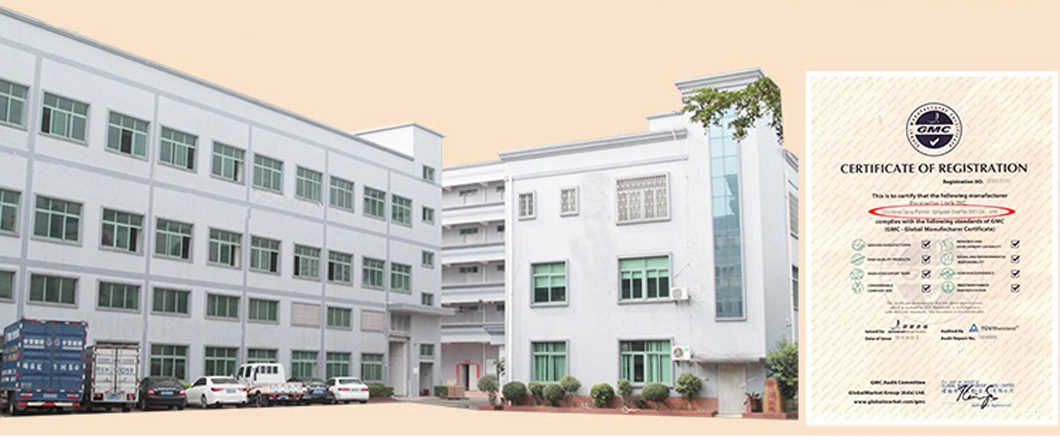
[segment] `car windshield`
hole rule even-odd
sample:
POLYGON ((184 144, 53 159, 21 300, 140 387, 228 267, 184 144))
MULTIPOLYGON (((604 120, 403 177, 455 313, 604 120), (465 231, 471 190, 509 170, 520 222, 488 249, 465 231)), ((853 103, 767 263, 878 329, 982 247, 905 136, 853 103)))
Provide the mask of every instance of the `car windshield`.
POLYGON ((182 387, 179 381, 173 378, 159 378, 155 379, 152 379, 149 383, 150 386, 157 387, 182 387))
POLYGON ((347 385, 363 385, 363 384, 360 380, 354 379, 340 379, 338 384, 347 385))
POLYGON ((211 379, 214 384, 239 384, 239 382, 234 379, 226 377, 223 377, 219 378, 213 378, 211 379))
POLYGON ((307 379, 301 382, 306 385, 309 386, 319 386, 324 385, 324 381, 319 379, 307 379))

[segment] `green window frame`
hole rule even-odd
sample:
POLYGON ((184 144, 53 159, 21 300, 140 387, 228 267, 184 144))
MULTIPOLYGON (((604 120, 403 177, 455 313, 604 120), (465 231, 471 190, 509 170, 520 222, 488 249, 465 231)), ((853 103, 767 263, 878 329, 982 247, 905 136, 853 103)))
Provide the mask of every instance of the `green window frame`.
POLYGON ((105 248, 130 252, 139 252, 144 220, 142 215, 108 209, 104 209, 102 223, 101 246, 105 248))
POLYGON ((158 219, 156 222, 156 245, 155 254, 162 256, 185 260, 189 260, 191 256, 190 249, 192 241, 193 224, 185 223, 170 220, 158 219))
POLYGON ((97 304, 99 308, 106 309, 135 310, 139 310, 140 286, 120 283, 104 282, 99 282, 98 299, 97 304))
POLYGON ((422 209, 422 218, 423 222, 427 223, 432 224, 434 223, 435 215, 435 210, 432 208, 424 206, 422 209))
POLYGON ((204 376, 234 376, 237 370, 238 358, 238 348, 222 347, 212 347, 206 346, 204 356, 204 376))
POLYGON ((255 236, 251 236, 251 258, 250 269, 270 273, 278 273, 279 269, 281 241, 277 240, 255 236))
POLYGON ((159 162, 162 163, 193 171, 195 170, 195 158, 198 136, 168 128, 163 126, 161 130, 159 162))
POLYGON ((319 279, 320 259, 321 249, 302 245, 295 245, 294 256, 294 276, 300 278, 319 279))
POLYGON ((657 257, 619 259, 620 300, 625 301, 651 300, 669 298, 670 276, 670 263, 668 255, 657 257))
POLYGON ((81 217, 82 204, 80 203, 51 198, 37 195, 34 230, 35 236, 73 242, 79 242, 79 233, 81 217))
POLYGON ((146 151, 148 143, 148 122, 134 117, 111 111, 108 120, 108 135, 106 148, 112 151, 142 158, 146 158, 146 151))
POLYGON ((420 352, 419 356, 422 358, 434 358, 434 348, 435 348, 434 344, 420 344, 420 352))
POLYGON ((185 315, 189 315, 189 303, 190 291, 162 288, 155 287, 153 291, 152 311, 156 312, 178 314, 185 315))
POLYGON ((42 109, 41 132, 62 138, 82 142, 86 142, 88 112, 89 104, 45 92, 42 109))
POLYGON ((392 207, 391 211, 392 215, 392 222, 404 225, 411 225, 412 200, 407 198, 396 195, 392 195, 392 207))
POLYGON ((799 306, 799 298, 798 294, 799 290, 799 268, 796 266, 792 266, 792 300, 793 308, 797 310, 799 306))
POLYGON ((329 202, 331 206, 344 210, 354 212, 354 203, 355 183, 333 176, 330 179, 330 193, 329 202))
POLYGON ((322 173, 307 168, 297 167, 296 184, 296 197, 299 198, 318 202, 321 201, 322 191, 322 173))
POLYGON ((365 186, 364 191, 364 214, 367 216, 385 219, 386 197, 386 192, 365 186))
POLYGON ((291 372, 291 377, 316 377, 318 358, 318 351, 304 351, 296 350, 292 351, 291 372))
POLYGON ((213 176, 239 183, 244 181, 244 165, 245 151, 236 147, 218 142, 214 142, 213 147, 212 169, 211 173, 213 176))
POLYGON ((258 154, 254 155, 254 174, 252 183, 254 187, 283 194, 282 193, 283 175, 283 161, 278 160, 258 154))
POLYGON ((240 267, 241 255, 242 234, 211 228, 209 242, 209 256, 208 261, 215 264, 237 268, 240 267))
POLYGON ((365 257, 362 261, 362 287, 377 288, 384 288, 384 279, 385 261, 365 257))
POLYGON ((224 295, 218 294, 207 294, 207 307, 206 316, 211 317, 239 319, 239 307, 241 298, 237 296, 224 295))
POLYGON ((711 179, 714 268, 715 272, 715 319, 727 320, 745 318, 744 300, 744 287, 742 261, 742 234, 739 144, 732 139, 732 134, 728 124, 733 118, 732 110, 726 110, 720 122, 709 127, 709 146, 711 158, 711 179))
POLYGON ((0 270, 0 299, 13 299, 14 287, 15 273, 14 271, 0 270))
POLYGON ((329 379, 335 377, 345 377, 350 375, 350 368, 352 360, 352 354, 345 352, 326 352, 325 379, 329 379))
POLYGON ((275 300, 268 300, 251 298, 248 302, 248 320, 252 321, 269 322, 278 322, 278 310, 279 302, 275 300))
POLYGON ((383 360, 384 356, 381 354, 372 354, 362 353, 361 358, 361 378, 365 383, 372 382, 382 382, 383 378, 383 360))
POLYGON ((0 79, 0 122, 5 123, 25 128, 25 116, 27 105, 28 87, 0 79))
POLYGON ((67 277, 33 274, 32 273, 31 278, 29 301, 34 302, 72 305, 76 305, 76 295, 77 279, 67 277))
POLYGON ((627 379, 634 385, 642 385, 650 383, 657 383, 670 384, 672 376, 671 343, 665 340, 650 340, 646 341, 620 341, 620 379, 627 379))
POLYGON ((247 348, 247 363, 276 363, 278 359, 278 351, 274 349, 247 348))
POLYGON ((347 329, 352 328, 352 310, 347 308, 333 307, 327 307, 327 327, 347 329))
POLYGON ((328 274, 328 280, 334 282, 345 284, 352 284, 353 255, 335 251, 329 251, 328 274))
POLYGON ((0 188, 0 231, 7 232, 13 234, 17 234, 18 218, 20 203, 20 199, 21 193, 17 191, 4 189, 0 188))
POLYGON ((391 263, 391 290, 401 292, 411 292, 411 283, 412 269, 411 265, 407 265, 398 263, 391 263))
POLYGON ((567 346, 566 342, 532 342, 532 366, 531 376, 533 381, 544 383, 556 383, 567 374, 567 346))
POLYGON ((552 263, 540 263, 532 265, 532 304, 558 304, 567 302, 567 283, 566 262, 554 262, 552 263))
POLYGON ((435 182, 435 168, 424 165, 423 168, 423 179, 431 182, 435 182))
POLYGON ((183 346, 156 344, 151 344, 150 367, 150 376, 171 376, 181 380, 187 380, 187 346, 183 346))
POLYGON ((433 268, 434 266, 434 253, 427 251, 422 251, 421 260, 422 265, 426 267, 433 268))
POLYGON ((434 304, 434 294, 430 293, 421 293, 421 305, 428 306, 433 306, 434 304))

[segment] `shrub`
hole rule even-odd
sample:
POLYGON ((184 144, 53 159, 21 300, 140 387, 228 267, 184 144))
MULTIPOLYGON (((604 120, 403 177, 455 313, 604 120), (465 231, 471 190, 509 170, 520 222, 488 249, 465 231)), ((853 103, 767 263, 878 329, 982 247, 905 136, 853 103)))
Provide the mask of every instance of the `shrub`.
POLYGON ((435 385, 434 388, 434 395, 437 396, 446 397, 448 394, 448 385, 435 385))
POLYGON ((645 409, 646 407, 647 402, 643 397, 638 395, 633 400, 634 405, 638 408, 641 409, 645 409))
POLYGON ((559 385, 563 390, 567 396, 568 405, 572 405, 573 398, 581 387, 581 383, 574 377, 570 375, 566 375, 560 380, 559 385))
POLYGON ((556 384, 550 384, 544 388, 543 393, 544 398, 548 401, 554 406, 558 406, 558 402, 563 398, 565 393, 562 387, 556 384))
POLYGON ((623 404, 628 406, 630 403, 630 398, 633 394, 633 388, 631 382, 627 379, 620 379, 617 384, 617 391, 620 396, 622 396, 623 404))
POLYGON ((778 342, 777 349, 768 351, 765 366, 777 380, 782 396, 789 399, 793 398, 798 390, 798 345, 785 339, 778 342))
POLYGON ((661 383, 652 383, 647 385, 642 389, 641 396, 644 400, 660 404, 664 402, 669 397, 670 391, 668 387, 661 383))
POLYGON ((535 402, 539 402, 543 398, 543 394, 545 386, 540 383, 535 381, 531 381, 527 386, 529 392, 534 396, 535 402))
POLYGON ((505 399, 512 403, 510 405, 519 405, 525 398, 527 394, 526 386, 522 382, 514 381, 504 385, 502 392, 505 399))
POLYGON ((191 385, 190 383, 186 382, 180 382, 181 386, 185 389, 189 389, 191 385))
POLYGON ((490 405, 497 406, 497 393, 499 386, 497 375, 489 374, 479 378, 477 385, 479 390, 482 391, 488 392, 489 401, 490 405))
POLYGON ((595 406, 599 408, 611 407, 611 402, 614 396, 614 390, 609 383, 600 383, 593 386, 590 391, 595 406))
POLYGON ((393 387, 386 386, 381 383, 373 383, 368 385, 368 388, 370 397, 392 397, 393 393, 393 387))
POLYGON ((693 398, 702 390, 702 379, 690 372, 683 372, 678 378, 674 390, 683 395, 688 400, 690 408, 693 398))

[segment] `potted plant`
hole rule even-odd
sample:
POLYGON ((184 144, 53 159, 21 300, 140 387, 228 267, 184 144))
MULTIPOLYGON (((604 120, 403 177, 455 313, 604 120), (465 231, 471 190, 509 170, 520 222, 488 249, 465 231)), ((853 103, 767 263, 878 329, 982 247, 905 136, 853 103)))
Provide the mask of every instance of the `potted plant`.
POLYGON ((745 402, 746 406, 746 411, 750 413, 755 412, 762 412, 762 404, 761 395, 756 392, 750 392, 745 394, 747 398, 745 402))

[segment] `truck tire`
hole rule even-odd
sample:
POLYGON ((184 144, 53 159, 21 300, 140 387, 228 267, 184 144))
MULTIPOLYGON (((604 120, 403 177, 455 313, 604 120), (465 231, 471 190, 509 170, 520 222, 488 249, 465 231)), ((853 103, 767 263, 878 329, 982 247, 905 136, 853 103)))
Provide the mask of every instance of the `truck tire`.
POLYGON ((259 408, 265 407, 268 406, 268 398, 260 393, 258 393, 255 397, 255 406, 259 408))
POLYGON ((131 411, 133 406, 132 404, 128 404, 122 407, 122 412, 124 412, 126 413, 131 411))

